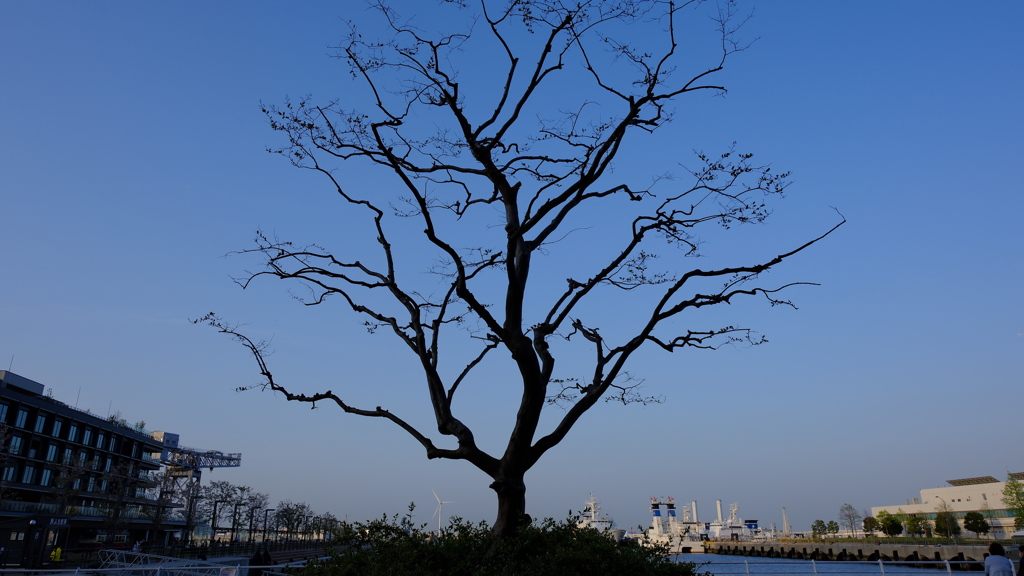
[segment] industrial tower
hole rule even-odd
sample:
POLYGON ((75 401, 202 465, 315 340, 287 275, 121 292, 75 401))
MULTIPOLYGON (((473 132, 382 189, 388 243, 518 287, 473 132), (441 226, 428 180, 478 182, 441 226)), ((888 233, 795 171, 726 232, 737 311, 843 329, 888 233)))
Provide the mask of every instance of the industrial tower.
POLYGON ((185 509, 186 522, 185 539, 190 538, 194 520, 196 503, 198 499, 202 468, 209 468, 212 472, 214 468, 239 467, 241 463, 241 453, 225 453, 214 450, 202 450, 179 446, 179 434, 157 431, 151 436, 164 447, 159 454, 153 454, 153 459, 158 459, 165 467, 169 484, 163 488, 172 502, 185 509))

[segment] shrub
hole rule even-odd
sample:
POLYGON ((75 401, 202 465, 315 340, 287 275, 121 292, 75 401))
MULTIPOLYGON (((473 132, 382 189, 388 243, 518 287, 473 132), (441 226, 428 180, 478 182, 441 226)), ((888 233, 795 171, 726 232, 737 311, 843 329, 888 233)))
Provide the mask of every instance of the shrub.
POLYGON ((550 519, 520 529, 515 537, 501 539, 493 536, 486 522, 474 525, 457 518, 439 535, 425 530, 425 526, 413 526, 409 515, 342 526, 336 541, 344 543, 326 560, 312 562, 303 572, 303 576, 549 576, 587 575, 592 576, 693 576, 698 574, 699 565, 688 562, 674 562, 659 548, 651 546, 621 545, 593 529, 578 529, 573 519, 557 522, 550 519))

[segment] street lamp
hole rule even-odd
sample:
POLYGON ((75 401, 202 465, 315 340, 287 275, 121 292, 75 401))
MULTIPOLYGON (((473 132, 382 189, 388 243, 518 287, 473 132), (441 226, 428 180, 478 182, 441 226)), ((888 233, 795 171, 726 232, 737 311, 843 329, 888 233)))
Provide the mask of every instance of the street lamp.
MULTIPOLYGON (((269 512, 277 510, 276 509, 269 509, 265 509, 264 521, 263 534, 263 543, 266 547, 267 532, 268 522, 268 516, 269 512)), ((276 519, 276 513, 275 516, 276 519)))
POLYGON ((936 497, 942 501, 943 505, 943 511, 946 517, 946 528, 948 536, 951 538, 953 546, 956 546, 956 541, 954 529, 957 521, 954 516, 951 521, 952 512, 951 514, 951 508, 947 502, 940 496, 936 495, 936 497))
POLYGON ((218 515, 217 511, 219 503, 229 503, 229 500, 215 500, 213 507, 211 522, 211 543, 216 541, 218 515))
POLYGON ((234 509, 232 514, 231 533, 231 544, 234 545, 238 538, 237 535, 237 531, 238 509, 242 502, 235 502, 234 509))
POLYGON ((255 527, 254 525, 257 508, 249 507, 250 516, 248 526, 247 537, 247 541, 249 545, 253 544, 254 540, 254 531, 255 527))

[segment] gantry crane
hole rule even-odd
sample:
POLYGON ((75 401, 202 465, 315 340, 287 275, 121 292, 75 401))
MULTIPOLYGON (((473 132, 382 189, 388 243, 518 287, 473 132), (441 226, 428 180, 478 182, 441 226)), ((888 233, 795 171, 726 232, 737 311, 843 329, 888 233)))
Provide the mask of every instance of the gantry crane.
POLYGON ((202 468, 209 468, 211 472, 214 468, 239 467, 241 463, 241 453, 225 453, 214 450, 201 450, 178 445, 179 435, 167 432, 158 431, 153 433, 153 439, 162 444, 162 451, 158 454, 153 454, 154 459, 158 459, 165 466, 168 483, 162 489, 162 493, 179 502, 179 506, 185 508, 186 522, 186 540, 190 536, 192 523, 198 498, 202 468))
POLYGON ((215 468, 240 466, 241 460, 241 453, 225 453, 214 450, 203 450, 185 447, 178 445, 179 435, 171 433, 158 431, 153 433, 153 438, 162 444, 162 450, 159 456, 159 461, 166 466, 169 476, 177 478, 186 478, 198 482, 202 468, 208 468, 212 471, 215 468))

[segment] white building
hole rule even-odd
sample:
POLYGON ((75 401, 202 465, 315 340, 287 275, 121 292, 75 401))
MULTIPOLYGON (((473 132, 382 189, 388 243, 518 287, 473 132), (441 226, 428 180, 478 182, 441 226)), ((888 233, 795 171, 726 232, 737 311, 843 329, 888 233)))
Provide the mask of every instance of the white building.
MULTIPOLYGON (((877 518, 880 512, 885 511, 893 515, 902 514, 926 518, 933 524, 938 511, 946 508, 955 515, 965 536, 975 536, 963 528, 963 519, 965 514, 972 511, 983 513, 991 527, 987 537, 997 539, 1007 539, 1014 531, 1014 518, 1002 501, 1002 493, 1006 482, 991 476, 978 477, 947 481, 949 486, 920 490, 920 497, 906 500, 902 505, 879 506, 871 508, 871 515, 877 518)), ((1015 479, 1024 481, 1024 472, 1009 474, 1015 479)))

